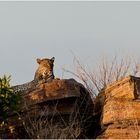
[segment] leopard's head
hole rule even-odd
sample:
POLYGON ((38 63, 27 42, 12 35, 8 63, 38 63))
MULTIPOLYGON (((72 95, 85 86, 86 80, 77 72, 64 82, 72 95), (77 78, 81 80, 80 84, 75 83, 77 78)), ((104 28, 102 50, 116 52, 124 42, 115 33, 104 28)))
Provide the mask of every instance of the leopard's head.
POLYGON ((44 78, 51 76, 54 76, 53 73, 54 62, 55 58, 53 56, 51 59, 45 58, 39 59, 41 58, 37 58, 37 62, 39 65, 39 67, 37 71, 36 72, 35 78, 39 77, 37 76, 42 76, 44 78))

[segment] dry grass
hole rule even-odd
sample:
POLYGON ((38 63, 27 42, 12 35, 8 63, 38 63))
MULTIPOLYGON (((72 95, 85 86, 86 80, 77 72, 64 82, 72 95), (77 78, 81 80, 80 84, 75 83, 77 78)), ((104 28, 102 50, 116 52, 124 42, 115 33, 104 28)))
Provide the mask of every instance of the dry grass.
POLYGON ((55 112, 53 115, 49 115, 49 113, 47 113, 47 110, 42 110, 40 113, 40 115, 38 111, 33 113, 37 115, 36 116, 32 116, 32 115, 29 111, 23 119, 24 121, 24 127, 30 138, 37 139, 56 139, 77 138, 80 134, 81 133, 80 122, 77 120, 76 116, 71 120, 69 116, 68 121, 65 120, 63 116, 56 111, 55 112))
POLYGON ((77 101, 76 100, 74 107, 75 105, 73 112, 72 112, 69 114, 65 115, 60 113, 57 109, 57 103, 55 104, 55 108, 51 113, 47 111, 51 109, 47 109, 46 104, 45 107, 46 109, 36 110, 30 111, 25 114, 26 115, 21 115, 21 117, 23 121, 23 125, 30 138, 37 139, 74 139, 80 137, 81 133, 84 134, 83 132, 84 130, 83 126, 85 122, 89 119, 90 116, 86 116, 85 113, 89 111, 88 110, 89 108, 85 106, 84 112, 80 113, 80 107, 82 107, 82 103, 84 102, 81 102, 81 104, 77 103, 77 101))

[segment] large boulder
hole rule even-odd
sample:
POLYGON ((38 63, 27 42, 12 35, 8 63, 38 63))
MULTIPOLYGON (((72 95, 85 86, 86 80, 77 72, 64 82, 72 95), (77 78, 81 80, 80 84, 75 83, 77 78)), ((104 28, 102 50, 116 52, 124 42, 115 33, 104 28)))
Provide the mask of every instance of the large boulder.
MULTIPOLYGON (((22 100, 21 107, 23 111, 24 112, 29 110, 33 107, 37 106, 42 108, 42 106, 51 106, 50 114, 53 111, 52 108, 54 106, 55 109, 58 109, 58 111, 65 114, 66 113, 71 113, 75 106, 75 102, 77 99, 81 101, 81 100, 84 101, 78 104, 79 106, 82 105, 83 105, 87 106, 91 108, 93 104, 93 103, 88 92, 84 87, 83 85, 77 82, 73 79, 66 79, 58 80, 56 79, 49 83, 45 83, 38 85, 36 89, 33 91, 22 96, 22 100), (58 108, 57 108, 53 105, 51 105, 55 103, 53 102, 58 102, 59 100, 58 108), (60 108, 59 109, 59 104, 62 107, 60 108)), ((49 110, 49 107, 48 108, 49 110)))
POLYGON ((92 137, 93 133, 94 132, 90 133, 91 128, 95 128, 95 123, 93 120, 93 102, 90 96, 88 91, 84 88, 84 86, 73 79, 63 79, 61 80, 55 79, 51 82, 47 83, 42 83, 38 84, 36 88, 32 92, 25 94, 21 96, 20 111, 20 117, 14 115, 9 117, 9 121, 16 126, 16 130, 17 130, 14 136, 12 137, 3 137, 6 138, 88 138, 92 137), (48 132, 48 129, 46 130, 43 125, 43 128, 38 128, 34 130, 36 132, 33 134, 31 133, 35 127, 34 124, 37 127, 41 125, 41 123, 44 123, 44 118, 46 122, 47 120, 47 126, 51 121, 51 129, 53 129, 53 131, 52 130, 48 132), (23 123, 25 128, 26 126, 27 133, 23 133, 23 123), (59 131, 62 129, 64 131, 59 131), (52 131, 54 136, 52 136, 52 131), (32 131, 29 133, 27 132, 32 131), (21 131, 22 128, 22 133, 21 131), (61 133, 63 132, 64 134, 61 133), (26 134, 28 133, 29 135, 26 134), (48 135, 46 134, 49 133, 48 135))
POLYGON ((112 139, 116 138, 117 139, 124 139, 122 138, 129 139, 135 139, 140 137, 139 131, 140 129, 140 101, 139 97, 140 85, 140 78, 131 76, 128 76, 116 81, 109 85, 104 89, 103 89, 96 99, 95 111, 97 112, 97 107, 101 115, 100 120, 101 129, 100 134, 97 138, 101 138, 102 139, 107 138, 112 139))

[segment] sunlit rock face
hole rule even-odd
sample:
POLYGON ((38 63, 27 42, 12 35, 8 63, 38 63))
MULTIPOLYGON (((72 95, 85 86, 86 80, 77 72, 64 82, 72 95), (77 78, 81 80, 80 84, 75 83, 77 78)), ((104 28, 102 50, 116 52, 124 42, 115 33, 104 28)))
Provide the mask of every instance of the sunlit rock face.
MULTIPOLYGON (((47 116, 52 116, 56 117, 56 120, 61 123, 61 119, 57 119, 59 113, 61 116, 66 123, 69 124, 70 117, 73 120, 77 119, 77 122, 71 122, 71 124, 74 123, 78 123, 80 132, 74 136, 73 137, 69 136, 65 136, 60 138, 66 138, 64 137, 71 138, 85 138, 90 137, 88 138, 94 137, 94 133, 92 132, 91 134, 90 129, 90 128, 94 128, 96 123, 93 118, 93 111, 94 107, 93 102, 89 94, 89 93, 84 86, 73 79, 64 79, 58 80, 60 79, 54 79, 52 82, 39 84, 35 90, 27 94, 22 97, 22 108, 23 112, 28 112, 29 110, 34 113, 31 115, 35 116, 34 111, 40 113, 44 110, 46 111, 45 114, 47 116)), ((54 124, 55 126, 55 121, 54 124)))
POLYGON ((5 131, 2 138, 62 138, 60 139, 69 138, 86 138, 113 139, 138 139, 140 136, 139 132, 140 126, 140 78, 131 76, 128 76, 112 83, 102 90, 95 99, 92 99, 88 91, 84 86, 73 79, 55 79, 48 83, 41 82, 36 86, 34 90, 21 96, 20 108, 21 120, 15 115, 9 116, 9 122, 16 126, 15 133, 9 135, 8 131, 5 131), (41 122, 43 125, 43 127, 39 128, 37 133, 30 136, 25 130, 22 124, 22 120, 23 118, 25 123, 30 120, 31 122, 28 126, 32 127, 32 125, 40 126, 41 122), (47 126, 51 121, 51 131, 47 131, 44 127, 44 122, 47 121, 47 126), (37 121, 33 122, 32 123, 32 119, 37 121))
POLYGON ((100 118, 101 132, 99 136, 96 138, 119 139, 135 139, 139 138, 139 134, 140 124, 139 125, 140 119, 140 101, 139 96, 140 82, 140 78, 129 76, 127 77, 123 78, 109 85, 104 89, 102 91, 96 99, 96 106, 98 107, 100 106, 101 117, 100 118))
MULTIPOLYGON (((91 130, 96 130, 96 126, 95 125, 96 123, 93 118, 93 109, 94 107, 93 102, 89 94, 89 93, 84 86, 73 79, 55 79, 50 82, 46 83, 45 82, 41 82, 36 86, 34 90, 21 96, 20 109, 21 118, 20 121, 16 115, 10 116, 9 118, 10 122, 15 124, 16 128, 15 135, 2 138, 59 138, 91 138, 95 135, 94 134, 91 130), (27 129, 32 130, 32 126, 32 125, 36 125, 39 121, 39 120, 44 122, 43 123, 47 120, 47 124, 51 122, 51 127, 55 131, 51 131, 47 132, 44 128, 44 124, 43 128, 39 128, 37 129, 38 133, 33 134, 35 135, 30 136, 25 132, 23 130, 24 128, 22 125, 22 119, 24 119, 24 123, 28 122, 29 120, 30 125, 27 125, 31 127, 27 129), (35 120, 31 123, 30 122, 31 120, 35 120), (36 119, 37 118, 37 122, 34 122, 36 119), (45 118, 45 121, 43 120, 41 119, 45 118), (60 133, 57 135, 58 131, 60 133), (43 134, 41 133, 44 132, 43 134)), ((38 124, 40 125, 42 122, 38 124)))

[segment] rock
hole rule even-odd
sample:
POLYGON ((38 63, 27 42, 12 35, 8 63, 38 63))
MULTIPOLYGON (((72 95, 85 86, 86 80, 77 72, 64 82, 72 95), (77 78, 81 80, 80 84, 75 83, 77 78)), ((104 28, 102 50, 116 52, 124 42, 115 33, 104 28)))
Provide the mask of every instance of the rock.
POLYGON ((97 138, 106 139, 135 139, 140 137, 139 131, 140 129, 140 101, 139 97, 140 89, 140 78, 131 76, 126 77, 114 82, 106 87, 107 88, 103 89, 96 99, 95 111, 97 112, 97 107, 101 114, 100 121, 101 128, 100 133, 97 138))
MULTIPOLYGON (((20 106, 21 111, 21 115, 25 120, 25 124, 28 120, 33 119, 36 123, 32 122, 27 125, 31 126, 38 123, 36 127, 41 124, 40 121, 43 118, 47 119, 47 126, 51 121, 51 125, 54 129, 50 131, 53 132, 54 138, 71 138, 69 139, 78 138, 82 138, 113 139, 138 139, 140 136, 140 78, 131 76, 127 76, 109 85, 101 91, 94 101, 92 99, 88 91, 84 87, 84 86, 73 79, 64 79, 60 80, 56 79, 49 83, 41 83, 31 92, 23 95, 20 106), (59 137, 61 132, 61 137, 59 137), (41 119, 39 118, 41 115, 41 119)), ((3 137, 6 138, 52 138, 52 133, 46 136, 47 132, 43 125, 43 129, 39 129, 33 136, 29 136, 25 133, 23 134, 21 119, 19 120, 15 115, 9 117, 9 121, 16 126, 16 130, 19 130, 14 137, 3 137), (43 133, 43 137, 39 136, 43 133)))
POLYGON ((136 99, 140 94, 140 78, 131 76, 126 76, 128 77, 125 77, 117 81, 116 81, 109 85, 107 85, 107 87, 102 90, 100 94, 104 94, 105 97, 106 95, 106 98, 113 97, 119 98, 132 99, 136 99))
MULTIPOLYGON (((32 92, 22 95, 22 98, 20 106, 21 113, 21 117, 24 121, 26 123, 29 119, 29 123, 32 118, 34 121, 39 122, 40 118, 48 118, 47 121, 51 118, 52 126, 56 127, 56 124, 61 127, 63 128, 63 127, 71 124, 70 129, 72 129, 71 131, 74 131, 72 136, 68 130, 61 138, 81 138, 90 137, 90 135, 93 135, 93 131, 92 133, 89 132, 90 128, 95 128, 95 123, 93 120, 93 102, 88 92, 84 87, 83 85, 77 82, 73 79, 65 79, 59 80, 55 79, 51 82, 47 83, 40 83, 32 92), (74 129, 72 125, 75 125, 76 128, 76 124, 78 125, 78 129, 74 129), (76 130, 79 132, 75 133, 77 131, 76 130)), ((21 128, 21 120, 18 120, 17 116, 12 116, 8 118, 11 122, 16 123, 16 130, 20 130, 21 128)), ((44 135, 48 132, 44 132, 42 137, 38 136, 45 130, 41 129, 37 134, 37 132, 30 138, 52 138, 52 136, 48 136, 44 135)), ((31 137, 24 136, 20 133, 16 132, 19 134, 15 137, 18 138, 29 138, 31 137)), ((61 130, 59 128, 59 130, 55 129, 55 134, 61 130)), ((27 126, 31 126, 33 122, 27 126)), ((54 138, 58 138, 60 137, 55 136, 54 138)), ((68 129, 68 128, 69 127, 65 128, 64 130, 68 129)), ((40 125, 42 122, 38 124, 40 125)))
POLYGON ((80 88, 83 86, 77 82, 73 79, 68 79, 70 80, 53 80, 53 81, 49 83, 45 83, 38 85, 38 87, 33 91, 23 96, 25 99, 26 102, 28 99, 28 105, 31 105, 47 101, 59 99, 65 98, 76 97, 80 97, 80 88))
POLYGON ((102 125, 106 125, 116 122, 124 121, 128 120, 135 119, 139 121, 140 121, 140 99, 133 100, 129 100, 122 98, 123 99, 119 98, 110 98, 106 100, 103 108, 102 115, 102 122, 101 120, 102 125))
POLYGON ((130 122, 131 121, 127 122, 124 121, 124 122, 117 124, 111 124, 106 128, 104 132, 97 137, 97 139, 139 139, 140 134, 139 133, 140 126, 137 125, 135 121, 133 122, 134 121, 130 122), (131 125, 132 124, 134 125, 131 125))
MULTIPOLYGON (((77 82, 73 79, 66 80, 65 79, 61 80, 53 80, 53 81, 49 83, 45 83, 38 85, 38 87, 33 91, 29 93, 22 96, 22 102, 21 107, 24 112, 27 108, 27 111, 30 107, 34 106, 43 106, 44 102, 46 107, 46 103, 49 103, 49 105, 54 101, 58 102, 57 101, 59 100, 62 104, 62 107, 64 107, 60 109, 63 110, 65 107, 67 111, 66 112, 72 113, 70 112, 73 110, 71 110, 73 106, 71 105, 74 104, 75 100, 79 98, 83 98, 90 96, 87 94, 89 94, 86 90, 83 85, 77 82)), ((91 101, 89 102, 91 105, 91 101)), ((64 114, 65 112, 65 111, 63 112, 64 114)), ((91 100, 91 98, 89 99, 91 100)))

